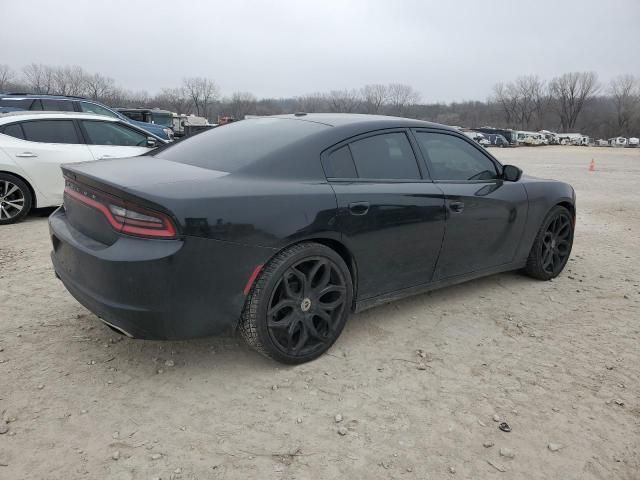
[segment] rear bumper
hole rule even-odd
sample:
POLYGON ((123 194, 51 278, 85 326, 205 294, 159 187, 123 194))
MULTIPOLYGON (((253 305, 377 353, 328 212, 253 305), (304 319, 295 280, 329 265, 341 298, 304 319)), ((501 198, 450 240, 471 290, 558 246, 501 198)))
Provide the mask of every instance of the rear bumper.
POLYGON ((60 208, 50 216, 49 225, 53 248, 51 255, 55 271, 69 292, 85 307, 112 326, 136 338, 155 339, 183 339, 214 335, 236 327, 244 302, 243 288, 256 266, 267 261, 275 251, 268 248, 248 246, 208 239, 192 237, 176 240, 153 240, 121 236, 110 246, 97 242, 78 231, 68 221, 64 209, 60 208))

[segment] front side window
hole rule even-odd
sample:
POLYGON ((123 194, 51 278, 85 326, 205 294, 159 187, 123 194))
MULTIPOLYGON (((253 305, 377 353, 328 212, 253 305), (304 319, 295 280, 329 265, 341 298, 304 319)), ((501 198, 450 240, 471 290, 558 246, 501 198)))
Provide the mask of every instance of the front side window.
POLYGON ((82 122, 88 137, 89 144, 100 145, 129 146, 146 146, 147 142, 147 136, 141 133, 112 122, 91 121, 83 120, 82 122))
POLYGON ((68 144, 76 144, 81 143, 72 120, 36 120, 21 123, 23 128, 26 140, 34 142, 68 144))
POLYGON ((452 135, 426 132, 417 132, 416 137, 421 148, 430 161, 430 173, 434 180, 466 181, 481 180, 489 180, 498 178, 496 166, 493 162, 465 140, 452 135))
POLYGON ((420 179, 421 177, 417 162, 407 136, 403 133, 388 133, 373 136, 352 142, 350 147, 357 172, 359 178, 368 179, 420 179))
POLYGON ((114 118, 119 118, 115 113, 106 108, 96 104, 82 101, 80 103, 81 111, 86 113, 90 113, 107 116, 114 118))
POLYGON ((11 124, 4 127, 5 128, 1 131, 6 135, 11 136, 16 138, 24 140, 25 138, 20 123, 14 123, 16 124, 11 124))

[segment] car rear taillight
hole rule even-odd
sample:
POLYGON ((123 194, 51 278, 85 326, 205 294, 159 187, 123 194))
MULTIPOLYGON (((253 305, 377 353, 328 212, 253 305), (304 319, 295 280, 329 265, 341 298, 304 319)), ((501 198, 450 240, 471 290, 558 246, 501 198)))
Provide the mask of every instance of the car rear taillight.
POLYGON ((144 208, 130 202, 101 192, 97 192, 80 185, 67 181, 65 188, 65 195, 83 204, 101 212, 114 230, 126 234, 140 237, 169 239, 176 237, 176 229, 172 220, 166 214, 144 208))

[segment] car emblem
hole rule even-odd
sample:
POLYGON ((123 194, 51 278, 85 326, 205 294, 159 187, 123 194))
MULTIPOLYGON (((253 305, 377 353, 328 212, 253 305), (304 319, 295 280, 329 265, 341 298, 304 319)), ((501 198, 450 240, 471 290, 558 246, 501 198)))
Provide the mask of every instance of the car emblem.
POLYGON ((311 306, 311 300, 308 298, 304 298, 301 303, 301 310, 304 312, 306 312, 310 310, 311 306))

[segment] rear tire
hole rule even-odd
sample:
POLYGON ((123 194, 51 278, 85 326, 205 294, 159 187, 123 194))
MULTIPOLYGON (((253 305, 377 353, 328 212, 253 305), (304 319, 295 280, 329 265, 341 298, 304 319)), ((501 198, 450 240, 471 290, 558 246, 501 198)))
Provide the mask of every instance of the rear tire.
POLYGON ((540 280, 549 280, 558 276, 565 267, 571 252, 574 234, 574 220, 572 214, 564 207, 557 205, 546 216, 537 234, 530 252, 524 271, 527 275, 540 280))
POLYGON ((352 281, 349 270, 343 259, 333 250, 317 243, 305 242, 290 247, 276 255, 264 268, 252 287, 246 300, 240 324, 240 333, 251 347, 265 356, 286 364, 300 364, 317 358, 331 347, 343 329, 349 314, 353 297, 352 281))
POLYGON ((4 225, 14 223, 24 219, 31 209, 33 202, 33 198, 30 189, 24 181, 13 175, 4 173, 0 173, 0 225, 4 225))

